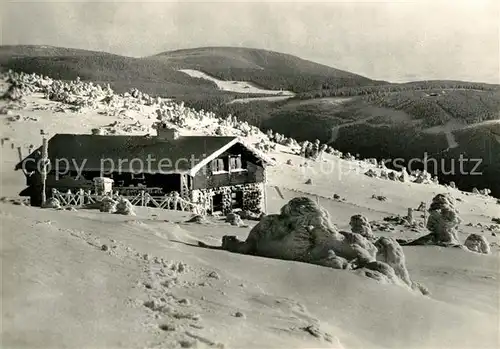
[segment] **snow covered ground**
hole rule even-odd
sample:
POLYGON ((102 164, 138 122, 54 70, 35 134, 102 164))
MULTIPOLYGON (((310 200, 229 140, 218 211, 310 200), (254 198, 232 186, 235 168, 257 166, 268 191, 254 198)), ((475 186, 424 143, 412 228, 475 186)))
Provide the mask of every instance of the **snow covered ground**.
MULTIPOLYGON (((459 232, 462 241, 472 232, 483 234, 492 245, 492 255, 482 255, 458 249, 431 246, 403 247, 411 277, 426 286, 432 292, 429 297, 417 295, 395 285, 389 285, 346 271, 306 264, 237 254, 197 247, 196 240, 219 245, 222 236, 228 233, 244 239, 255 222, 247 222, 249 227, 234 227, 214 217, 207 224, 187 223, 188 213, 137 207, 137 216, 121 216, 89 210, 68 211, 36 208, 0 203, 2 283, 2 348, 335 348, 497 348, 499 341, 499 230, 494 237, 489 227, 492 217, 500 217, 500 207, 493 198, 463 193, 443 186, 406 183, 371 178, 362 174, 371 166, 365 163, 341 160, 332 155, 324 155, 324 161, 308 161, 308 167, 300 166, 306 161, 282 145, 270 154, 279 164, 268 171, 268 213, 276 213, 291 197, 311 196, 330 212, 332 221, 341 229, 349 231, 349 217, 361 213, 374 222, 391 215, 405 215, 409 207, 417 207, 422 201, 429 203, 435 194, 449 191, 459 200, 458 208, 464 221, 459 232), (386 195, 387 201, 373 200, 372 195, 386 195), (303 184, 310 178, 313 184, 303 184)), ((21 146, 25 156, 30 145, 40 146, 40 128, 52 135, 56 133, 89 133, 90 129, 118 122, 113 128, 118 133, 148 133, 155 117, 155 106, 137 105, 127 98, 119 99, 116 113, 104 104, 76 112, 65 109, 61 103, 48 101, 36 94, 26 98, 26 105, 1 116, 0 138, 5 139, 1 153, 0 196, 15 196, 24 186, 24 176, 12 170, 18 159, 16 146, 21 146)), ((187 134, 211 133, 221 125, 208 117, 204 122, 189 119, 183 132, 187 134)), ((375 235, 408 238, 422 237, 426 230, 411 231, 396 225, 392 231, 374 231, 375 235)), ((0 109, 7 105, 7 101, 0 101, 0 109)), ((261 135, 252 135, 251 141, 258 139, 261 135)))
POLYGON ((286 97, 290 97, 294 96, 294 93, 290 91, 286 91, 268 90, 260 88, 249 82, 241 81, 233 81, 221 80, 200 71, 191 69, 182 69, 178 70, 185 73, 192 77, 205 79, 212 81, 217 85, 220 90, 239 93, 256 94, 265 94, 281 96, 286 97))

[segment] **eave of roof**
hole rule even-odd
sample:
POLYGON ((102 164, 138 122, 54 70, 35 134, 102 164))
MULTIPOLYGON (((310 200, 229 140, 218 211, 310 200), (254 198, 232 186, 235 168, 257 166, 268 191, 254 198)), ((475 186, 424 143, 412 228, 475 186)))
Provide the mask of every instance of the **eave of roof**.
POLYGON ((189 176, 195 176, 197 172, 207 165, 212 161, 236 144, 240 143, 256 156, 262 160, 264 164, 271 165, 275 165, 275 162, 265 154, 246 142, 242 138, 237 137, 232 141, 227 144, 215 152, 211 154, 205 158, 199 163, 188 171, 189 176))
POLYGON ((40 147, 36 149, 32 152, 32 153, 25 157, 25 158, 15 165, 14 169, 15 171, 22 170, 20 169, 25 170, 26 168, 26 161, 32 159, 32 161, 31 162, 35 165, 32 167, 36 168, 36 163, 41 157, 41 147, 40 147))

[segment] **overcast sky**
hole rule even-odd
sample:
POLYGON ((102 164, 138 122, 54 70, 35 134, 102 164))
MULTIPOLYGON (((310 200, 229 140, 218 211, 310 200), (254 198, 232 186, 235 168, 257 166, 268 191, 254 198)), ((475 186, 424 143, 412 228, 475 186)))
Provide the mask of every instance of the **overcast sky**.
POLYGON ((400 82, 420 79, 457 79, 500 83, 499 52, 500 0, 427 0, 378 2, 366 1, 304 2, 187 2, 135 2, 125 1, 100 3, 89 1, 59 1, 3 2, 1 44, 38 44, 98 50, 131 56, 144 56, 168 50, 205 46, 239 46, 261 48, 288 53, 373 78, 400 82))

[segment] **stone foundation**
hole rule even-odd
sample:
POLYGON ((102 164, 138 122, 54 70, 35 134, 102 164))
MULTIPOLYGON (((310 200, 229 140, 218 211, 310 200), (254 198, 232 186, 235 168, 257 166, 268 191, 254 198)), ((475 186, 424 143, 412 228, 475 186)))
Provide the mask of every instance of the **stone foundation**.
POLYGON ((247 184, 220 187, 211 189, 199 189, 191 191, 191 198, 192 202, 202 204, 207 210, 211 211, 213 206, 213 196, 217 194, 222 194, 222 213, 225 214, 229 213, 233 209, 232 204, 232 191, 242 191, 243 195, 242 202, 242 210, 246 210, 258 213, 263 212, 264 210, 263 183, 251 183, 247 184))

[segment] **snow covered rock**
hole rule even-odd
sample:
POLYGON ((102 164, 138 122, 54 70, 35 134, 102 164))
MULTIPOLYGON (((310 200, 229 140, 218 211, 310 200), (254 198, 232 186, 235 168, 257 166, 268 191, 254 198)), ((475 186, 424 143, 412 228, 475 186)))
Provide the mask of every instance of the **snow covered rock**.
POLYGON ((263 213, 255 213, 251 211, 247 210, 242 210, 244 211, 239 212, 240 217, 243 219, 258 221, 261 219, 263 213))
POLYGON ((227 214, 226 218, 226 222, 227 222, 234 226, 243 226, 244 224, 239 214, 232 212, 231 212, 227 214))

